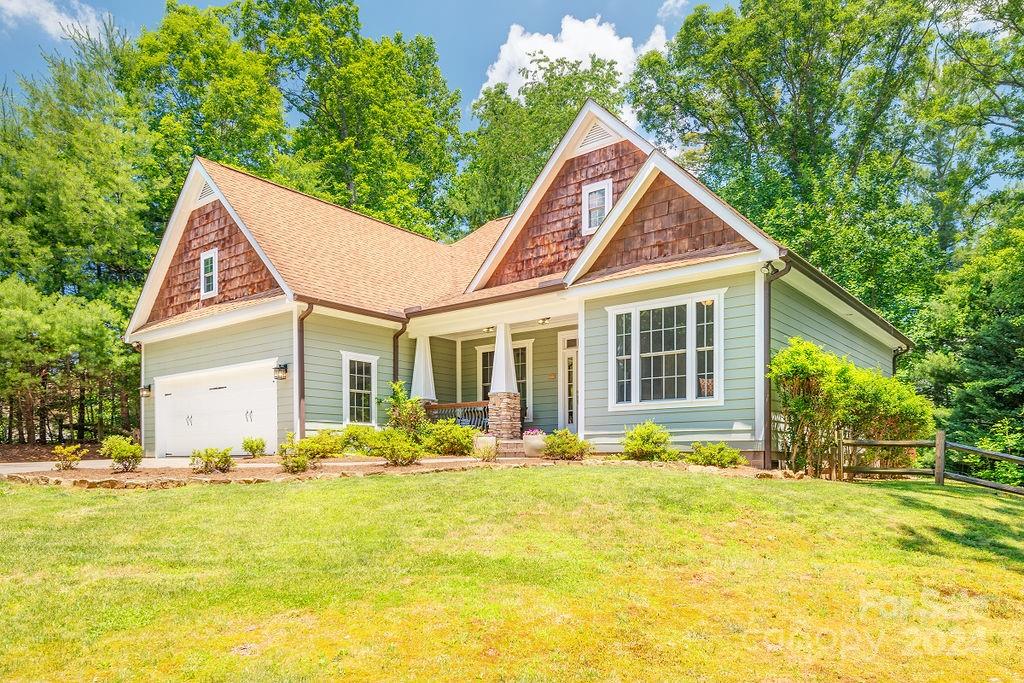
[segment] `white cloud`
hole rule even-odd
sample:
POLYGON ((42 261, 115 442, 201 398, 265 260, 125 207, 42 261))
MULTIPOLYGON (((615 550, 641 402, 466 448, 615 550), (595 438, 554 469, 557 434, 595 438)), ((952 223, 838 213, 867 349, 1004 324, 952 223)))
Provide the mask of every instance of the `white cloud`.
POLYGON ((23 23, 35 23, 53 38, 60 38, 66 35, 67 29, 76 26, 96 32, 101 24, 101 14, 92 6, 78 0, 71 0, 60 5, 53 0, 0 0, 0 22, 12 29, 23 23))
POLYGON ((677 17, 682 15, 684 6, 688 5, 688 0, 664 0, 657 13, 658 17, 663 20, 666 20, 672 17, 677 17))

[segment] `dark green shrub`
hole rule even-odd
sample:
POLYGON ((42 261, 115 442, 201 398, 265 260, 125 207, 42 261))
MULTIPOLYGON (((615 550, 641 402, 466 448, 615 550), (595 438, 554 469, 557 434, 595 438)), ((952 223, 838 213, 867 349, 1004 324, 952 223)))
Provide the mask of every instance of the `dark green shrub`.
POLYGON ((56 470, 68 470, 75 469, 80 461, 82 456, 81 451, 82 445, 57 445, 51 450, 55 460, 54 466, 56 470))
POLYGON ((425 409, 420 398, 416 397, 409 397, 406 391, 404 381, 391 382, 392 396, 384 401, 389 418, 387 426, 403 431, 412 439, 418 442, 422 439, 428 425, 428 421, 425 409))
POLYGON ((233 469, 234 463, 230 448, 223 449, 207 448, 206 449, 194 450, 190 460, 190 465, 194 473, 211 473, 215 471, 225 473, 233 469))
POLYGON ((242 442, 242 450, 247 453, 252 457, 260 457, 266 455, 266 442, 263 438, 255 437, 245 437, 242 442))
POLYGON ((423 451, 421 446, 403 430, 389 427, 380 431, 372 442, 371 455, 384 459, 389 465, 402 466, 415 464, 422 458, 423 451))
POLYGON ((374 427, 366 425, 348 425, 341 432, 339 436, 343 453, 356 453, 365 454, 369 453, 373 439, 376 437, 377 431, 374 427))
POLYGON ((593 446, 568 429, 558 429, 545 437, 545 444, 544 457, 559 460, 582 460, 593 452, 593 446))
POLYGON ((99 450, 101 457, 112 459, 112 470, 124 472, 131 472, 136 470, 143 457, 143 447, 129 437, 118 435, 107 436, 103 441, 99 450))
POLYGON ((472 427, 458 425, 454 419, 446 419, 427 424, 423 441, 424 450, 431 453, 443 455, 462 456, 470 455, 473 450, 473 439, 479 431, 472 427))
POLYGON ((650 419, 627 430, 623 442, 623 454, 626 458, 638 460, 653 460, 670 461, 679 459, 678 451, 671 446, 671 436, 666 428, 655 423, 650 419))
POLYGON ((689 453, 684 453, 685 460, 693 464, 726 468, 736 467, 748 464, 747 460, 738 449, 729 446, 723 442, 711 443, 693 442, 689 453))

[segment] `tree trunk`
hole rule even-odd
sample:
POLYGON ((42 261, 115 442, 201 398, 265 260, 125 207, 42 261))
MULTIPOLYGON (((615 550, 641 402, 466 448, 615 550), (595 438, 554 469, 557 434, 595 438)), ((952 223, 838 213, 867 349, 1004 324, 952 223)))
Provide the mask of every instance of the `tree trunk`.
POLYGON ((80 381, 78 389, 78 412, 77 435, 77 442, 82 443, 85 439, 85 397, 86 399, 85 381, 84 376, 80 381))

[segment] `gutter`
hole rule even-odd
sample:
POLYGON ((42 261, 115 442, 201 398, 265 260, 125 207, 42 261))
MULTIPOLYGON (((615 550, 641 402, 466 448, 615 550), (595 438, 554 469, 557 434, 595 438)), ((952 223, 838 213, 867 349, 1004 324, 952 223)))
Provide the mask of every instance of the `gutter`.
POLYGON ((319 306, 330 309, 401 323, 406 321, 406 317, 396 313, 392 314, 354 306, 333 302, 318 298, 301 295, 294 295, 295 301, 319 306))
POLYGON ((793 263, 788 259, 786 250, 780 250, 780 257, 785 264, 781 270, 775 267, 774 263, 769 261, 762 267, 762 271, 765 275, 763 327, 762 334, 762 346, 764 375, 762 379, 763 383, 763 428, 764 432, 763 445, 763 469, 771 469, 773 443, 771 411, 772 402, 771 381, 768 375, 768 369, 771 359, 771 309, 771 283, 785 276, 791 269, 793 263))
POLYGON ((561 279, 541 283, 536 287, 483 298, 469 300, 430 308, 412 307, 405 309, 406 317, 410 318, 468 308, 494 303, 530 297, 543 294, 565 290, 567 287, 561 279))
POLYGON ((299 439, 304 438, 306 426, 306 404, 305 381, 304 336, 304 320, 313 312, 314 304, 307 302, 307 308, 297 317, 297 354, 296 363, 297 381, 299 396, 299 412, 298 423, 299 439))
POLYGON ((399 381, 399 340, 402 334, 406 331, 408 325, 408 321, 402 323, 401 327, 394 333, 392 341, 393 366, 392 371, 392 381, 395 382, 399 381))

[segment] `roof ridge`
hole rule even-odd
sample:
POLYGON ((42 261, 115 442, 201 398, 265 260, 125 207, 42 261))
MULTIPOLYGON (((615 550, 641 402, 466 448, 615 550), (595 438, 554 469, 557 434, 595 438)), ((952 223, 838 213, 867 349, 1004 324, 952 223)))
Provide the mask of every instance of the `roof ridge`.
POLYGON ((385 226, 425 239, 429 242, 443 246, 443 244, 432 238, 410 229, 395 225, 381 219, 301 191, 283 184, 257 175, 251 172, 204 157, 196 154, 196 159, 206 163, 214 164, 230 171, 238 173, 254 179, 316 201, 331 207, 345 211, 373 221, 385 226))
POLYGON ((508 214, 487 220, 479 224, 469 232, 453 242, 448 243, 444 246, 455 246, 477 233, 479 229, 480 229, 487 225, 498 221, 511 219, 514 214, 508 214))

